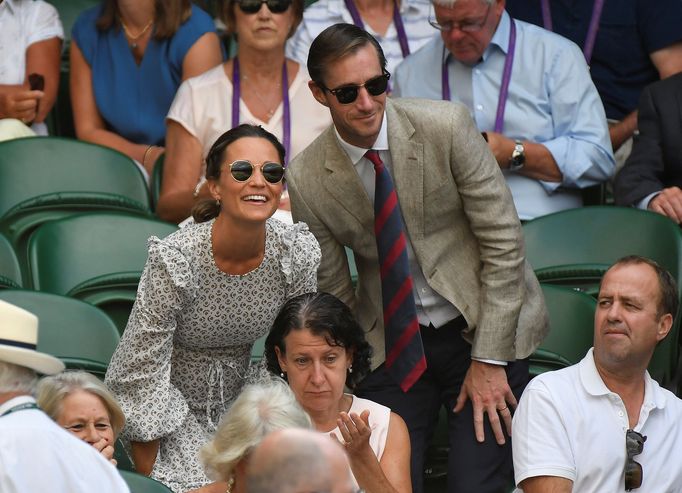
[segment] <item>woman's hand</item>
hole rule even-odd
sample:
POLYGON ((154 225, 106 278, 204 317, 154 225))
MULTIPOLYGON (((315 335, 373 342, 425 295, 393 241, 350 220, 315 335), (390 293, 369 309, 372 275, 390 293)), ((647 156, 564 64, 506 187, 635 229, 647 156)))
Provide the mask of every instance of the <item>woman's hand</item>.
POLYGON ((364 458, 368 453, 375 456, 370 446, 369 441, 371 434, 371 429, 369 423, 370 410, 364 410, 361 414, 341 412, 337 420, 338 427, 343 439, 341 443, 344 447, 351 460, 359 458, 364 458))
POLYGON ((97 442, 91 444, 94 448, 100 452, 112 465, 117 466, 117 461, 113 458, 115 450, 113 445, 111 445, 108 440, 104 438, 100 438, 97 442))

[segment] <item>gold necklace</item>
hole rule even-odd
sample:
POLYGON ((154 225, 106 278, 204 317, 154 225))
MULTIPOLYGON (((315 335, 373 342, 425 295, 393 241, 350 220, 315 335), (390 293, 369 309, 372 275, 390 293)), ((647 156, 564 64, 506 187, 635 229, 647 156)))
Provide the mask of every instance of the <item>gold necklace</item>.
MULTIPOLYGON (((268 116, 268 120, 273 116, 276 110, 280 103, 279 98, 274 107, 274 108, 263 99, 260 95, 258 90, 253 86, 253 93, 261 103, 266 111, 268 116)), ((245 74, 240 77, 244 81, 249 81, 249 77, 245 74)), ((281 88, 281 82, 275 85, 275 89, 281 88)))
POLYGON ((129 39, 131 43, 131 48, 135 50, 138 46, 137 40, 141 38, 149 29, 153 25, 154 19, 152 18, 143 29, 137 35, 133 36, 128 28, 122 18, 120 20, 125 34, 129 39))

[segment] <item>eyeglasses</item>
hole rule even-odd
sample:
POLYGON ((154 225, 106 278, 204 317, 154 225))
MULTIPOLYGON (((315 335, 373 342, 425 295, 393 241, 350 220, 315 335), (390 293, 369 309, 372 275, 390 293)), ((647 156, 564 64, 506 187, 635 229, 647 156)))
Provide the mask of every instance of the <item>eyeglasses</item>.
MULTIPOLYGON (((246 160, 237 160, 229 165, 231 175, 236 182, 246 182, 253 174, 256 167, 250 162, 246 160)), ((261 172, 264 178, 268 183, 273 184, 281 182, 284 176, 285 170, 282 164, 273 162, 265 162, 260 166, 261 172)))
POLYGON ((486 11, 485 17, 480 21, 474 21, 454 22, 452 21, 441 24, 434 20, 429 19, 429 24, 436 29, 448 33, 456 29, 463 32, 472 33, 480 31, 486 23, 491 10, 492 2, 486 11))
POLYGON ((388 86, 388 82, 391 74, 385 71, 382 75, 371 79, 360 85, 346 85, 334 89, 330 89, 319 83, 316 84, 324 90, 328 91, 335 96, 339 103, 344 104, 351 104, 357 99, 360 87, 364 87, 371 96, 378 96, 386 92, 388 86))
POLYGON ((644 442, 646 441, 647 437, 629 428, 626 433, 626 448, 627 458, 625 466, 625 490, 628 491, 641 487, 643 479, 643 470, 642 465, 634 460, 634 456, 641 454, 643 450, 644 442))
POLYGON ((246 14, 255 14, 260 10, 263 3, 265 3, 270 11, 271 12, 277 14, 285 12, 292 4, 292 0, 237 0, 236 2, 239 6, 241 11, 246 14))

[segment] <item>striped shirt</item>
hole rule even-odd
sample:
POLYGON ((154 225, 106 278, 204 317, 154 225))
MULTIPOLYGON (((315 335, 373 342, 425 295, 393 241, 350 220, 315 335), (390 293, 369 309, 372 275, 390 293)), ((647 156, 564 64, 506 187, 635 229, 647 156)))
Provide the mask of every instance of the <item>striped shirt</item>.
MULTIPOLYGON (((353 23, 351 15, 345 5, 344 0, 318 0, 307 8, 304 12, 303 19, 296 32, 288 41, 286 49, 286 56, 303 64, 307 63, 308 51, 313 40, 326 28, 337 23, 353 23)), ((402 0, 400 7, 400 12, 406 32, 411 54, 416 51, 434 36, 440 34, 428 23, 431 6, 430 0, 402 0)), ((365 29, 376 38, 382 47, 387 60, 387 70, 392 73, 395 68, 403 59, 396 29, 392 21, 386 32, 385 36, 381 36, 374 32, 369 25, 365 25, 365 29)))

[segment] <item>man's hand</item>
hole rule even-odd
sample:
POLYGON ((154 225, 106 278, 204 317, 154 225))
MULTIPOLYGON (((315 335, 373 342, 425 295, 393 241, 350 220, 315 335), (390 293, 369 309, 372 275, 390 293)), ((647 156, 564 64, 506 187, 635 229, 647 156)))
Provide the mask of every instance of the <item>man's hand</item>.
POLYGON ((515 147, 515 141, 506 137, 500 133, 492 132, 486 132, 488 145, 498 164, 503 169, 508 168, 511 157, 515 147))
POLYGON ((474 424, 476 439, 480 442, 485 441, 484 428, 484 413, 487 413, 497 443, 501 445, 505 443, 505 438, 501 423, 503 421, 508 435, 511 436, 512 416, 509 406, 516 408, 517 402, 508 383, 504 366, 490 364, 473 360, 466 375, 454 409, 456 413, 463 409, 467 399, 472 400, 474 424))
POLYGON ((679 224, 682 223, 682 190, 676 186, 664 189, 649 202, 648 209, 666 216, 670 218, 679 224))
POLYGON ((0 94, 0 118, 14 118, 20 120, 26 124, 30 124, 36 117, 38 102, 44 95, 44 91, 32 90, 34 91, 21 89, 22 90, 7 92, 0 94))

